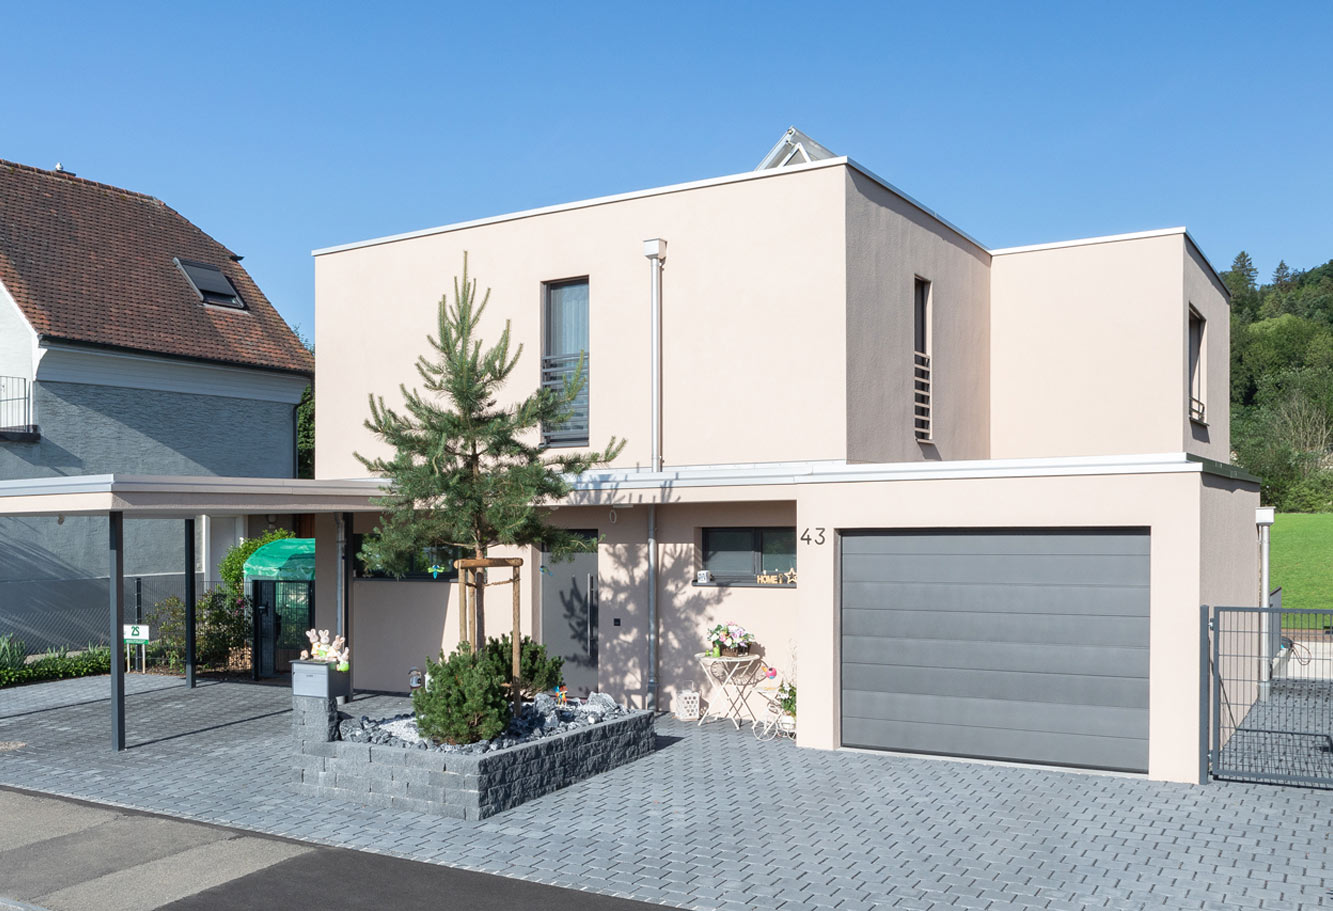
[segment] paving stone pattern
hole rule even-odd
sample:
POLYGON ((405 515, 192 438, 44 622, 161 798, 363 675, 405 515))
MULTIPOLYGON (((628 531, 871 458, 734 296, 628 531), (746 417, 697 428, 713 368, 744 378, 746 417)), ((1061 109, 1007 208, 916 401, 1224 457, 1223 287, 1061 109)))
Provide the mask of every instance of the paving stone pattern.
MULTIPOLYGON (((190 693, 174 681, 132 682, 128 708, 128 751, 109 753, 105 677, 0 690, 0 740, 27 742, 24 748, 0 753, 0 782, 297 838, 689 908, 988 909, 1292 909, 1333 904, 1333 793, 1230 782, 1200 787, 1149 782, 1142 779, 798 748, 788 742, 757 743, 747 730, 659 721, 655 754, 480 822, 308 800, 290 786, 291 695, 285 688, 211 682, 190 693)), ((401 702, 371 698, 351 704, 358 714, 391 714, 401 702)))

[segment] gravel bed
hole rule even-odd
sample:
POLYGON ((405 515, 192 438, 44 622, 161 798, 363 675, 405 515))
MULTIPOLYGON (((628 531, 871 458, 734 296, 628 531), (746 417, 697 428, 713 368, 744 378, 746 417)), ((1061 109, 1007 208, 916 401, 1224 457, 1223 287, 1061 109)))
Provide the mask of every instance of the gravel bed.
POLYGON ((417 733, 414 714, 408 713, 375 720, 364 715, 358 719, 344 718, 338 725, 342 741, 455 753, 481 754, 539 740, 561 733, 603 723, 629 714, 630 710, 606 694, 594 693, 583 701, 573 700, 559 705, 551 695, 538 694, 532 703, 525 703, 520 714, 513 718, 505 732, 492 740, 469 744, 434 744, 417 733))

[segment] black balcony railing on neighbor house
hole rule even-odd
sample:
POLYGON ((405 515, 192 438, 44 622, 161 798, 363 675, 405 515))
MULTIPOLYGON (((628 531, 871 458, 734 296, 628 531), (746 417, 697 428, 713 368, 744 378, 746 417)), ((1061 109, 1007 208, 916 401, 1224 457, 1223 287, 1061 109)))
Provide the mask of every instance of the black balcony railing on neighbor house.
POLYGON ((32 432, 36 430, 33 419, 32 392, 32 382, 22 377, 0 376, 0 431, 32 432))

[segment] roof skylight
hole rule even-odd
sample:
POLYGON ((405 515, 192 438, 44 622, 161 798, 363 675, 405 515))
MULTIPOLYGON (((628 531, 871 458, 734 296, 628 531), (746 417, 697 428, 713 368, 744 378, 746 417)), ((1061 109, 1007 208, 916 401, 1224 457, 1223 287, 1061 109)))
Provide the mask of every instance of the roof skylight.
POLYGON ((174 258, 174 262, 185 276, 196 293, 204 303, 245 310, 245 303, 229 279, 218 267, 198 262, 174 258))

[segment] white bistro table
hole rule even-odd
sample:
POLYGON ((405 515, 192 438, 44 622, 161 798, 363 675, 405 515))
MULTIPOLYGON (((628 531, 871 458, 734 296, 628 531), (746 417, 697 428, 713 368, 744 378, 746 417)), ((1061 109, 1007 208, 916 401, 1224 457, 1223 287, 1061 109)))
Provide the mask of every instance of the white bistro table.
POLYGON ((759 682, 759 676, 756 672, 761 662, 760 656, 749 654, 732 657, 715 657, 705 652, 696 654, 696 658, 704 669, 715 695, 708 700, 709 706, 707 713, 700 715, 699 726, 711 718, 731 720, 738 730, 746 714, 753 723, 756 719, 746 700, 750 691, 759 682))

